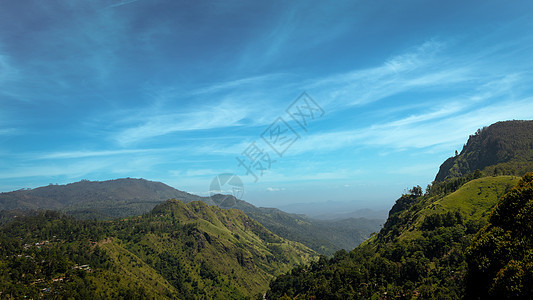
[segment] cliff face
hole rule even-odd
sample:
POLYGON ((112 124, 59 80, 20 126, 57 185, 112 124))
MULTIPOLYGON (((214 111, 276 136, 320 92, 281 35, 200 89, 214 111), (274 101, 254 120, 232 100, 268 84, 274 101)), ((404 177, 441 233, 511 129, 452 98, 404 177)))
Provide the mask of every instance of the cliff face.
MULTIPOLYGON (((533 159, 533 121, 506 121, 496 123, 488 127, 478 130, 475 134, 470 136, 467 143, 463 148, 460 154, 449 158, 441 165, 434 181, 442 181, 448 178, 458 177, 478 170, 482 171, 490 166, 500 166, 489 169, 494 173, 500 172, 505 173, 507 169, 514 170, 518 173, 522 172, 522 168, 514 167, 510 168, 505 165, 510 164, 532 165, 533 159)), ((522 175, 524 174, 512 174, 511 175, 522 175)))

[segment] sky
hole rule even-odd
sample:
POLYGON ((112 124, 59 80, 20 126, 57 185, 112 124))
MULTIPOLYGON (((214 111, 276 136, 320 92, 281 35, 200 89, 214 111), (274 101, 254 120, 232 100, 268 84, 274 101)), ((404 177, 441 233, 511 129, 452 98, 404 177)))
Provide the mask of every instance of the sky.
POLYGON ((533 2, 527 1, 204 1, 117 0, 71 1, 3 0, 0 6, 0 192, 87 180, 105 180, 128 177, 160 181, 178 189, 205 196, 209 194, 211 182, 220 174, 235 174, 243 181, 243 199, 256 205, 281 207, 296 203, 344 202, 356 207, 387 208, 411 186, 425 186, 433 181, 441 163, 465 144, 470 134, 499 120, 533 119, 533 2))

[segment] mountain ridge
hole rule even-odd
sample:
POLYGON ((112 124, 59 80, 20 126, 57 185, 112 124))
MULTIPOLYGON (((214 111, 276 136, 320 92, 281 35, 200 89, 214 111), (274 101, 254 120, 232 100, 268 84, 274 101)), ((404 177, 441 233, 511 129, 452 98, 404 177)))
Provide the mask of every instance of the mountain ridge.
POLYGON ((329 255, 333 254, 336 250, 353 248, 363 241, 373 232, 377 231, 384 220, 379 219, 349 218, 334 220, 317 220, 301 214, 293 214, 274 208, 257 207, 243 200, 237 199, 231 195, 214 195, 210 197, 203 197, 178 190, 163 183, 142 179, 126 178, 103 181, 91 181, 85 180, 64 185, 52 185, 31 189, 26 189, 4 193, 0 193, 0 217, 11 220, 14 216, 27 214, 29 210, 47 209, 58 210, 81 219, 105 219, 122 218, 147 213, 157 205, 169 199, 178 199, 184 202, 200 201, 210 205, 218 205, 225 209, 230 208, 239 209, 275 233, 285 238, 303 243, 319 253, 329 255), (222 204, 231 204, 226 207, 222 204))
POLYGON ((514 120, 510 121, 497 122, 491 125, 477 130, 475 134, 469 136, 467 143, 464 146, 460 153, 456 153, 456 156, 448 158, 440 167, 435 179, 438 182, 455 177, 459 177, 479 170, 484 172, 488 175, 514 175, 521 176, 533 167, 533 121, 529 120, 514 120))

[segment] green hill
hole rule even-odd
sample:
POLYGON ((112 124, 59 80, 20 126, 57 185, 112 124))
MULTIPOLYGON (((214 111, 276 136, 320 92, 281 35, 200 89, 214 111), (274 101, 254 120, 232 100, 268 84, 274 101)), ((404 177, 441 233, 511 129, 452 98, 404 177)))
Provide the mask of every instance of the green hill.
POLYGON ((238 210, 226 210, 199 202, 183 203, 175 199, 158 205, 148 214, 136 217, 106 221, 77 220, 52 211, 18 219, 0 227, 0 278, 2 282, 0 296, 17 298, 58 297, 117 299, 171 298, 188 299, 243 299, 262 295, 273 277, 289 270, 293 266, 310 262, 316 257, 315 252, 301 244, 284 239, 274 234, 238 210))
MULTIPOLYGON (((424 226, 428 227, 428 222, 437 215, 445 214, 449 212, 460 213, 463 222, 476 222, 483 223, 494 206, 498 203, 498 199, 511 190, 517 183, 520 177, 512 176, 499 176, 497 177, 486 177, 475 179, 466 183, 457 190, 443 197, 439 195, 430 196, 426 195, 425 199, 419 199, 420 203, 408 210, 403 211, 394 217, 401 219, 410 221, 398 224, 406 227, 401 229, 401 233, 398 237, 400 240, 418 237, 423 233, 424 226)), ((389 228, 387 222, 384 228, 389 228)), ((392 230, 395 232, 399 230, 392 230)))

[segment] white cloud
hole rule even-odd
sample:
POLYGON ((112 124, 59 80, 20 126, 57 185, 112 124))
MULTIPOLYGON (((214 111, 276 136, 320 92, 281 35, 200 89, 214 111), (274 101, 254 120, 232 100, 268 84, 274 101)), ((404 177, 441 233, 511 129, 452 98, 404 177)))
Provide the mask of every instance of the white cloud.
POLYGON ((474 133, 479 127, 487 126, 498 121, 514 119, 533 119, 533 98, 526 98, 519 101, 512 101, 483 106, 464 106, 459 104, 424 114, 414 115, 386 123, 378 123, 362 129, 334 131, 307 135, 297 142, 286 153, 291 156, 307 152, 331 151, 347 147, 369 146, 376 147, 382 147, 400 150, 431 147, 442 145, 448 147, 464 143, 470 134, 474 133))
POLYGON ((285 188, 273 187, 267 187, 266 190, 270 192, 274 192, 283 191, 285 190, 285 188))
POLYGON ((201 108, 196 111, 173 114, 155 114, 143 119, 139 120, 142 124, 138 126, 128 128, 118 133, 115 138, 121 145, 126 145, 154 137, 165 135, 171 133, 183 131, 205 130, 244 125, 241 123, 248 115, 248 110, 244 107, 229 106, 224 104, 212 107, 205 107, 201 108))
POLYGON ((119 0, 121 1, 117 1, 117 3, 113 4, 108 6, 108 8, 114 8, 118 7, 132 3, 139 1, 140 0, 119 0))
POLYGON ((455 66, 443 61, 439 55, 445 47, 445 43, 429 40, 410 52, 390 58, 381 65, 373 68, 356 70, 349 72, 312 80, 307 84, 306 89, 311 91, 318 90, 320 94, 319 97, 327 101, 342 104, 340 108, 343 106, 364 105, 407 91, 427 87, 443 86, 468 80, 472 78, 471 69, 455 66))
POLYGON ((185 172, 185 176, 190 177, 203 177, 207 176, 214 177, 221 173, 223 173, 222 172, 212 169, 198 169, 194 170, 188 170, 185 172))
POLYGON ((211 94, 217 92, 226 91, 230 89, 238 88, 240 90, 247 89, 251 86, 264 86, 268 83, 272 83, 272 81, 277 81, 283 78, 287 74, 266 74, 262 75, 250 77, 229 81, 214 84, 201 88, 194 90, 187 94, 194 95, 211 94))
POLYGON ((61 159, 82 158, 103 156, 109 156, 130 154, 143 153, 149 152, 156 151, 155 149, 124 149, 120 150, 96 151, 80 151, 60 152, 56 152, 52 153, 44 154, 39 159, 61 159))

